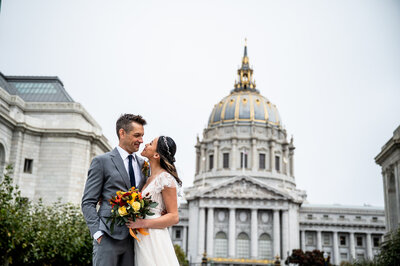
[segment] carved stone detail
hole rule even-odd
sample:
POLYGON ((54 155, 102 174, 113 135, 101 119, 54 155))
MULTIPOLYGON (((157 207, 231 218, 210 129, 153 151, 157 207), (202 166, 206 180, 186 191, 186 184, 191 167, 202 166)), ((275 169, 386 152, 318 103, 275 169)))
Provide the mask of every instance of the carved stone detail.
POLYGON ((285 199, 285 197, 273 191, 266 188, 245 180, 240 180, 232 184, 229 184, 225 186, 206 193, 205 192, 204 196, 219 197, 230 197, 251 198, 275 199, 285 199))

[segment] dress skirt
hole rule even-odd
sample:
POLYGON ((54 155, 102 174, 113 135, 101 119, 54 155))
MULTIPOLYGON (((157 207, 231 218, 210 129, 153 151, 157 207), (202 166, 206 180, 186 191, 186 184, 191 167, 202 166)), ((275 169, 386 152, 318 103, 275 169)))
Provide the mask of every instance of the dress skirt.
POLYGON ((136 266, 179 266, 179 263, 175 254, 174 248, 167 228, 162 229, 147 229, 149 235, 145 235, 139 234, 137 235, 140 241, 134 240, 135 244, 135 256, 136 266))

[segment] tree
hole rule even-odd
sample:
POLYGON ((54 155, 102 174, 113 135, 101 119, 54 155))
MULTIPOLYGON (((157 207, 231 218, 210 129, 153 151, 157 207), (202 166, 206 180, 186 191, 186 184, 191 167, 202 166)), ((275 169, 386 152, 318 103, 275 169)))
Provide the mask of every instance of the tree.
POLYGON ((380 248, 380 252, 378 256, 377 257, 377 264, 383 266, 400 265, 400 227, 398 230, 394 232, 390 235, 390 239, 387 241, 383 242, 380 248))
POLYGON ((174 247, 176 256, 177 256, 180 266, 189 266, 189 263, 184 252, 179 245, 175 244, 174 247))
POLYGON ((326 264, 323 256, 323 252, 319 251, 320 250, 306 251, 305 253, 300 249, 294 249, 291 255, 286 259, 285 264, 294 263, 298 264, 300 266, 320 266, 331 265, 329 261, 330 261, 330 257, 328 257, 326 264))

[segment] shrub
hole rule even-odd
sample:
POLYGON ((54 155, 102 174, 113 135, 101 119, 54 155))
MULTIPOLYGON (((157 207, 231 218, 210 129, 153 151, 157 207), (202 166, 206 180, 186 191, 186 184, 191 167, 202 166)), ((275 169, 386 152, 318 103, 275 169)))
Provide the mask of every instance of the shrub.
POLYGON ((323 256, 323 252, 319 251, 320 250, 306 251, 305 253, 300 249, 294 249, 291 255, 286 259, 285 264, 294 263, 299 265, 300 266, 317 266, 332 265, 328 262, 330 261, 330 257, 327 258, 327 262, 326 264, 323 256))
POLYGON ((179 245, 175 244, 174 247, 176 256, 177 256, 180 266, 189 266, 189 263, 184 252, 179 245))
POLYGON ((387 241, 383 242, 380 248, 380 252, 378 256, 377 257, 377 264, 380 265, 384 266, 388 265, 400 265, 400 227, 398 230, 394 232, 390 235, 390 239, 387 241))
POLYGON ((71 204, 64 204, 59 201, 50 205, 44 205, 40 199, 37 203, 33 203, 26 198, 23 198, 17 186, 13 185, 12 179, 9 174, 11 167, 8 167, 0 185, 0 256, 1 264, 22 265, 91 265, 92 255, 92 238, 91 238, 83 216, 79 207, 71 204))

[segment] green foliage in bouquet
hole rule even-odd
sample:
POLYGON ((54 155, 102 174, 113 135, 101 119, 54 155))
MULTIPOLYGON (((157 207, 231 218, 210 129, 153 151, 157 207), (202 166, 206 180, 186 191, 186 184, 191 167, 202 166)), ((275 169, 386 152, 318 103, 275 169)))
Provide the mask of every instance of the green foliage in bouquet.
MULTIPOLYGON (((79 207, 71 204, 64 204, 59 201, 49 206, 44 205, 41 201, 34 203, 21 196, 18 186, 14 185, 10 175, 6 173, 0 180, 0 265, 91 265, 92 255, 92 239, 80 209, 79 207)), ((8 167, 8 173, 13 169, 8 167)))

